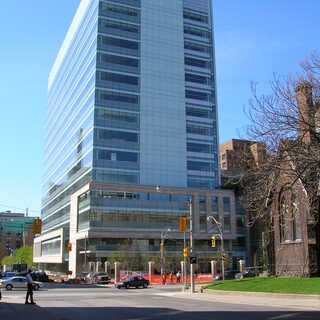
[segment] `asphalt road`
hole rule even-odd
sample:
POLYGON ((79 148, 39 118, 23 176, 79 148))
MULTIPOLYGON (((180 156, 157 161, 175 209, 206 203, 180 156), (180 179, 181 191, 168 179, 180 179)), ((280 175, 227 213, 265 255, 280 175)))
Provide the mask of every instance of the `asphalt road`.
POLYGON ((169 320, 227 320, 231 319, 244 320, 253 320, 266 319, 270 320, 285 319, 297 320, 302 319, 320 319, 320 311, 311 311, 303 309, 295 309, 294 306, 277 307, 252 304, 248 298, 248 304, 238 303, 230 297, 230 301, 211 301, 207 299, 202 299, 202 295, 181 294, 181 288, 174 286, 156 286, 145 289, 117 289, 111 286, 90 287, 80 286, 76 288, 72 287, 51 286, 34 292, 34 296, 37 306, 24 305, 25 291, 3 291, 4 300, 14 312, 18 319, 38 320, 31 313, 35 311, 41 311, 41 319, 60 320, 154 320, 162 319, 169 320))

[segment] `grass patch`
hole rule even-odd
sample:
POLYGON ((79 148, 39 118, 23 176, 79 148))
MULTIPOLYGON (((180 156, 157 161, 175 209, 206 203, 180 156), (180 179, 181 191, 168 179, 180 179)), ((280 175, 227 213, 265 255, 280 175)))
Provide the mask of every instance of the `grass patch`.
POLYGON ((248 278, 239 280, 230 280, 214 282, 206 288, 215 290, 236 291, 255 292, 278 293, 301 294, 313 294, 320 295, 320 278, 295 278, 273 277, 269 277, 265 278, 261 277, 256 277, 252 278, 248 278))

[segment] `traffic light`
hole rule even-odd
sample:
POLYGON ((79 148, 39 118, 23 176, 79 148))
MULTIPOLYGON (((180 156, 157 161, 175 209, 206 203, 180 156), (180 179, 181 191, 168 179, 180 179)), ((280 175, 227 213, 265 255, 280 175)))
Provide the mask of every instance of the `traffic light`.
POLYGON ((216 247, 216 238, 217 237, 213 236, 211 238, 211 245, 213 248, 216 247))
POLYGON ((34 218, 33 225, 33 233, 35 234, 39 234, 41 233, 42 225, 42 220, 40 218, 36 218, 35 220, 34 218))
POLYGON ((72 251, 72 243, 67 243, 67 248, 66 248, 68 252, 72 251))
POLYGON ((188 257, 189 255, 189 250, 186 246, 183 250, 183 255, 184 257, 188 257))
POLYGON ((186 222, 187 218, 185 217, 180 217, 180 222, 179 220, 180 224, 179 222, 179 228, 180 232, 186 232, 186 222))
POLYGON ((163 251, 164 249, 164 244, 162 243, 160 243, 160 251, 163 251))

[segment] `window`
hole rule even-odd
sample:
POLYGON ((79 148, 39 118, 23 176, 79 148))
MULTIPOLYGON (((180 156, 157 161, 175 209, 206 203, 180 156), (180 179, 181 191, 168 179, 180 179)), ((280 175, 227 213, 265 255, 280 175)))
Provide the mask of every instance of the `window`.
POLYGON ((101 19, 101 26, 104 28, 122 31, 139 34, 140 32, 140 27, 136 25, 126 23, 110 20, 105 19, 101 19))
POLYGON ((223 206, 224 212, 230 212, 230 198, 226 197, 223 197, 223 206))
POLYGON ((290 240, 290 227, 289 222, 290 222, 289 218, 289 214, 287 201, 285 196, 281 196, 280 200, 280 204, 279 213, 280 213, 279 220, 280 238, 280 242, 284 242, 290 240))
POLYGON ((298 199, 296 195, 293 195, 292 199, 293 223, 293 240, 297 240, 302 238, 301 231, 301 217, 299 209, 299 203, 298 199))

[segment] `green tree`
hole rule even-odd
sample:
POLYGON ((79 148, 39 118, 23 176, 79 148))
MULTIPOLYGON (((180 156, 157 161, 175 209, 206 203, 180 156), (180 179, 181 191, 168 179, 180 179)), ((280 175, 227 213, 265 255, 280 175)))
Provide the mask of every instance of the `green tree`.
POLYGON ((17 251, 11 255, 5 257, 1 260, 1 264, 4 265, 9 265, 11 266, 16 263, 25 263, 29 266, 27 267, 32 267, 33 265, 33 247, 31 246, 24 246, 20 248, 17 251))

